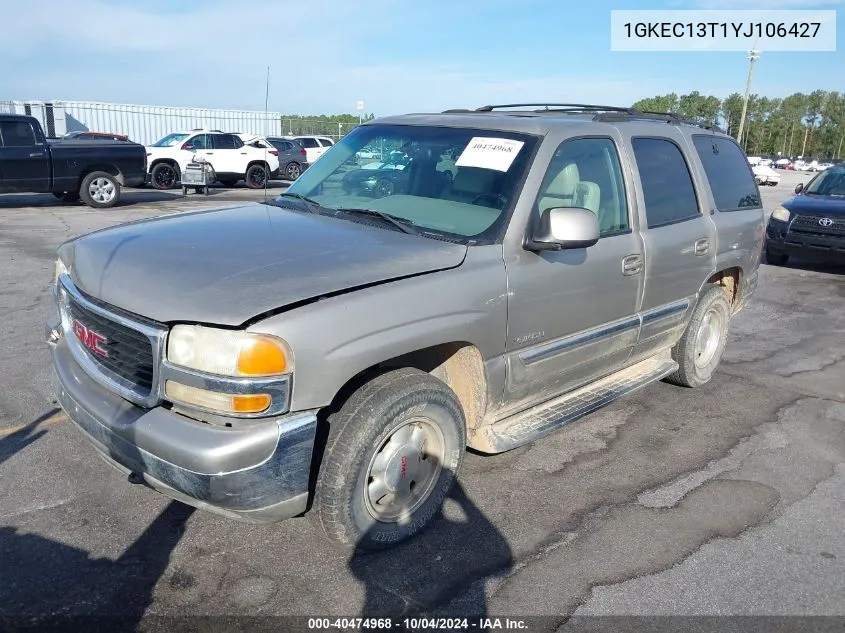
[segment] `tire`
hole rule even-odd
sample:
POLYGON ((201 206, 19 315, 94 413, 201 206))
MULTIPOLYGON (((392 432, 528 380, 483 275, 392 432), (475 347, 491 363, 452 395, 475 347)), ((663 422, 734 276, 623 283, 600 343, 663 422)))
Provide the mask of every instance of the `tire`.
POLYGON ((330 429, 315 489, 314 503, 310 515, 332 543, 345 549, 376 550, 390 548, 410 538, 427 527, 440 509, 453 484, 462 462, 466 443, 465 417, 455 393, 441 381, 418 369, 403 368, 377 376, 353 393, 338 412, 329 417, 330 429), (407 498, 397 504, 396 491, 407 498), (376 490, 379 481, 383 482, 380 493, 376 490))
POLYGON ((161 190, 167 190, 172 188, 179 180, 180 176, 178 168, 168 163, 159 163, 151 170, 150 183, 154 189, 161 190))
POLYGON ((394 191, 394 187, 393 182, 385 178, 377 182, 374 188, 374 195, 378 198, 386 197, 392 195, 394 191))
POLYGON ((223 186, 227 188, 234 188, 238 181, 236 180, 226 180, 224 181, 220 181, 223 186))
POLYGON ((269 175, 267 169, 262 164, 252 164, 247 170, 245 177, 246 186, 253 189, 260 189, 264 187, 269 175))
POLYGON ((301 168, 299 164, 295 162, 290 162, 285 168, 285 175, 288 180, 293 181, 297 179, 302 173, 301 168))
POLYGON ((665 380, 670 383, 687 387, 698 387, 709 382, 721 359, 727 339, 731 315, 731 305, 728 295, 721 286, 709 284, 704 288, 685 331, 680 340, 672 350, 672 357, 679 365, 679 369, 665 380))
POLYGON ((194 187, 194 192, 197 194, 206 194, 207 196, 207 187, 203 186, 198 186, 194 187))
POLYGON ((782 266, 786 264, 789 258, 790 257, 786 254, 773 253, 768 246, 766 246, 765 253, 766 263, 777 266, 782 266))
POLYGON ((83 179, 79 190, 79 194, 83 202, 90 207, 100 209, 110 208, 114 206, 119 202, 120 198, 121 189, 116 177, 106 172, 98 171, 90 173, 83 179))

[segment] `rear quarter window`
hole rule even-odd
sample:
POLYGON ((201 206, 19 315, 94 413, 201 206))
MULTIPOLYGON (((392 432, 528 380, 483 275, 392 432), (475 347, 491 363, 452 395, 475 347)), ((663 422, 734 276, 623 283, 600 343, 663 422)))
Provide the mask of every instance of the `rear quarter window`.
POLYGON ((695 148, 701 161, 711 189, 717 209, 721 212, 760 208, 761 204, 759 192, 746 157, 738 146, 730 139, 703 134, 699 134, 692 137, 695 148))
POLYGON ((638 137, 631 139, 643 192, 648 228, 656 228, 696 218, 701 217, 694 185, 685 157, 679 147, 669 139, 648 137, 638 137))

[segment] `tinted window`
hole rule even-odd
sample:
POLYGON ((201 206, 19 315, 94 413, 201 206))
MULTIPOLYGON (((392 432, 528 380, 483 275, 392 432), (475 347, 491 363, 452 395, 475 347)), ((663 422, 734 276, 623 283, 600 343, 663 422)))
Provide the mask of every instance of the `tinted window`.
POLYGON ((211 149, 210 135, 203 134, 199 134, 190 139, 187 143, 191 145, 193 150, 202 150, 211 149))
POLYGON ((219 134, 217 135, 213 135, 214 148, 223 150, 230 149, 236 149, 242 145, 237 144, 238 139, 234 135, 228 134, 219 134))
POLYGON ((329 139, 322 138, 318 140, 320 141, 320 143, 324 146, 330 146, 334 143, 329 139))
POLYGON ((0 121, 0 136, 2 136, 3 145, 7 147, 13 147, 30 146, 35 145, 35 137, 30 123, 26 121, 0 121))
POLYGON ((701 217, 693 183, 685 158, 677 145, 666 139, 644 138, 634 138, 632 142, 643 190, 648 227, 653 228, 696 217, 701 217))
POLYGON ((310 138, 306 138, 302 139, 299 139, 299 143, 306 148, 312 148, 319 147, 318 143, 317 143, 316 139, 310 138))
POLYGON ((760 204, 758 190, 747 160, 738 146, 729 139, 707 135, 693 135, 693 141, 704 168, 718 211, 727 211, 745 208, 758 208, 760 204))
POLYGON ((598 217, 601 235, 608 235, 629 230, 628 210, 621 168, 617 150, 612 140, 605 138, 584 138, 566 141, 560 145, 551 162, 541 187, 538 202, 538 213, 554 207, 581 207, 593 211, 598 217))

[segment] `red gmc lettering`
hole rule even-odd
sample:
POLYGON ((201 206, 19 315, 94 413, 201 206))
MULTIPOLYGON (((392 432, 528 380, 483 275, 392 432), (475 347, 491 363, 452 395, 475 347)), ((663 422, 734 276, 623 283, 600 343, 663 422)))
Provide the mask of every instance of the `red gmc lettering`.
POLYGON ((101 335, 87 328, 78 321, 73 321, 72 327, 74 333, 80 342, 94 353, 100 356, 107 357, 109 353, 101 346, 108 340, 101 335))

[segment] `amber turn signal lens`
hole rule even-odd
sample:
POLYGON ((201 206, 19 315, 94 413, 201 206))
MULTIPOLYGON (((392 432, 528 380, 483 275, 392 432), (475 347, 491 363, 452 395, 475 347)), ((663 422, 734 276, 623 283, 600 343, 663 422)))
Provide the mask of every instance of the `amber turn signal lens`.
POLYGON ((232 403, 234 411, 238 413, 257 413, 263 411, 269 407, 271 403, 271 399, 269 395, 265 394, 259 394, 257 395, 238 395, 232 396, 232 403))
POLYGON ((287 360, 284 351, 279 343, 268 338, 255 337, 244 341, 237 362, 237 369, 238 375, 249 376, 255 376, 281 374, 287 370, 287 360))

